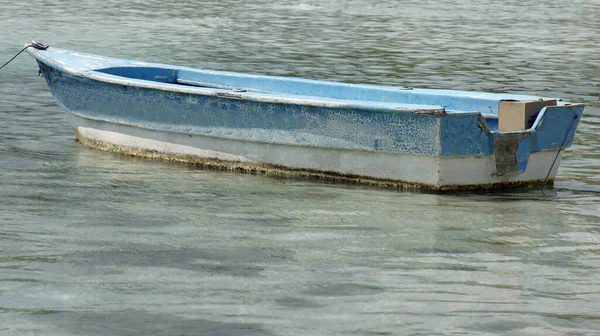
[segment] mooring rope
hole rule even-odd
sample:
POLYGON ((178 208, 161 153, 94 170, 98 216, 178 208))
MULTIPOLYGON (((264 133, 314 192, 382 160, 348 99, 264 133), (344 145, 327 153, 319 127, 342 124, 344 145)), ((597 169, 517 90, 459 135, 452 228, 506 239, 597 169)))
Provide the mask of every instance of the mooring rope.
POLYGON ((545 186, 548 180, 550 175, 562 149, 563 149, 565 143, 569 135, 571 129, 575 121, 579 117, 575 114, 574 117, 562 142, 552 164, 548 173, 541 187, 541 191, 543 192, 545 186))
POLYGON ((0 70, 10 63, 11 62, 23 52, 27 49, 27 48, 32 47, 39 50, 47 50, 49 46, 44 45, 44 44, 33 41, 29 44, 28 44, 14 56, 11 59, 1 66, 0 65, 0 70))

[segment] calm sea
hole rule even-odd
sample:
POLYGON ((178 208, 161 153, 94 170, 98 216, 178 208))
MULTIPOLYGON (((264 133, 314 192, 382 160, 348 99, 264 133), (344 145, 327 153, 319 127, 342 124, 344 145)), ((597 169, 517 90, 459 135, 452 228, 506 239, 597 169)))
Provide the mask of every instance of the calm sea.
POLYGON ((154 1, 0 1, 0 63, 7 60, 32 38, 53 46, 125 58, 205 68, 344 81, 555 96, 587 105, 573 145, 565 154, 555 187, 543 194, 537 190, 482 194, 435 195, 205 170, 186 165, 138 159, 86 148, 76 143, 64 111, 55 104, 32 59, 24 54, 0 72, 0 335, 519 335, 600 335, 600 2, 595 0, 444 0, 370 1, 360 0, 154 1))

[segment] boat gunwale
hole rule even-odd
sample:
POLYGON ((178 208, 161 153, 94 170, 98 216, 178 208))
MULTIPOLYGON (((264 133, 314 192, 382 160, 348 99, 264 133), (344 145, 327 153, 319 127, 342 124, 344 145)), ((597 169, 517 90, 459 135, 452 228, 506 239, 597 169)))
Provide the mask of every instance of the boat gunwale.
MULTIPOLYGON (((124 86, 187 94, 209 96, 265 103, 285 104, 342 109, 357 109, 374 112, 393 113, 409 113, 423 115, 441 116, 448 115, 443 106, 419 104, 411 104, 356 100, 350 100, 316 96, 309 96, 299 95, 297 99, 291 94, 279 94, 275 92, 248 91, 244 92, 236 92, 229 89, 189 86, 171 83, 154 82, 150 80, 138 79, 104 73, 98 70, 119 67, 119 64, 98 68, 89 67, 81 70, 73 69, 66 64, 41 53, 37 49, 27 48, 26 52, 37 60, 64 73, 81 78, 86 78, 100 82, 124 86), (313 97, 325 99, 309 99, 313 97)), ((120 62, 122 66, 140 67, 153 67, 176 70, 190 70, 194 71, 203 70, 188 67, 137 61, 130 61, 135 62, 134 66, 126 60, 83 53, 74 53, 68 50, 55 48, 49 48, 48 52, 69 53, 74 56, 92 57, 113 62, 120 62)), ((329 83, 356 86, 368 86, 376 88, 387 89, 383 86, 343 83, 303 79, 301 80, 319 83, 329 83)), ((237 74, 232 72, 208 70, 216 73, 237 74)), ((461 115, 480 113, 479 112, 461 112, 461 115)), ((288 79, 288 77, 266 76, 265 77, 288 79)))

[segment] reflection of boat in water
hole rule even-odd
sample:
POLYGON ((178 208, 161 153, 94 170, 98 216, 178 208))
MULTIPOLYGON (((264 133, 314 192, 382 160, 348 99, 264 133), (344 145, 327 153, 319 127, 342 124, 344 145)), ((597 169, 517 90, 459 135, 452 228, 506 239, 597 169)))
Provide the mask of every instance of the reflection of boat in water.
POLYGON ((190 162, 221 169, 328 178, 374 184, 410 186, 431 190, 449 190, 495 188, 539 184, 549 175, 551 182, 557 172, 560 149, 571 144, 584 106, 532 96, 352 84, 203 70, 110 58, 54 48, 43 50, 28 47, 27 52, 35 58, 57 102, 67 110, 79 140, 92 147, 161 159, 190 162), (503 122, 518 124, 513 131, 500 131, 503 122), (502 113, 502 104, 512 104, 510 112, 502 113))

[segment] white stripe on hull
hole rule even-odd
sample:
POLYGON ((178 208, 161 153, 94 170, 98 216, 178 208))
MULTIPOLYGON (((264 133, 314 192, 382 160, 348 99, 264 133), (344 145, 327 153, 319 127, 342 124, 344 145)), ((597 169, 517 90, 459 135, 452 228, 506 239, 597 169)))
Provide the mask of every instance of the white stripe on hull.
MULTIPOLYGON (((526 171, 521 174, 502 176, 494 176, 495 166, 494 156, 474 157, 436 157, 419 155, 343 150, 249 142, 170 132, 157 131, 87 119, 69 114, 74 128, 80 140, 95 147, 126 152, 130 154, 194 162, 204 159, 214 159, 226 162, 237 162, 246 167, 261 167, 265 164, 277 167, 279 172, 286 173, 284 168, 314 171, 318 174, 325 173, 340 174, 339 179, 373 183, 367 179, 382 180, 381 184, 390 184, 421 186, 431 189, 459 189, 473 187, 493 187, 499 183, 518 185, 522 182, 538 183, 545 178, 557 151, 531 153, 526 171), (350 178, 343 177, 351 174, 350 178)), ((553 180, 558 168, 559 159, 550 176, 553 180)))
MULTIPOLYGON (((539 184, 545 179, 558 151, 531 152, 527 167, 524 173, 501 176, 495 174, 495 156, 475 157, 445 157, 441 162, 438 186, 486 185, 503 183, 516 185, 520 182, 531 182, 531 184, 539 184)), ((555 164, 549 177, 549 181, 553 181, 557 173, 562 153, 562 151, 555 164)))

